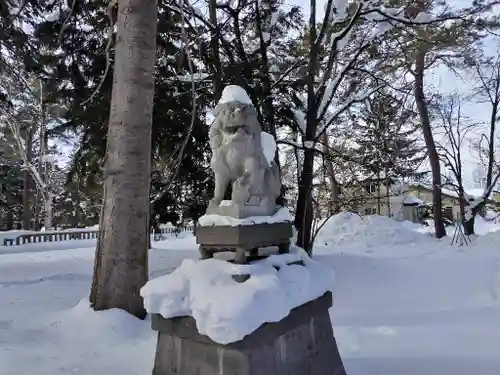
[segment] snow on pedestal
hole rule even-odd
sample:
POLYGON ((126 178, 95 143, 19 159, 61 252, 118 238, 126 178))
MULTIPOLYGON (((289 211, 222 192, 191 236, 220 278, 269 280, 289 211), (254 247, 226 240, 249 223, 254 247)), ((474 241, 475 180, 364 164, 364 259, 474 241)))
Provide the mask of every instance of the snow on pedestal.
POLYGON ((212 259, 196 261, 187 259, 171 274, 149 281, 141 290, 145 308, 150 314, 158 314, 167 319, 175 317, 190 316, 195 319, 198 332, 207 336, 215 342, 224 345, 241 340, 265 323, 278 322, 284 318, 295 308, 322 296, 332 288, 334 275, 332 270, 313 260, 300 248, 294 247, 290 254, 274 255, 248 265, 237 265, 218 259, 212 259), (236 274, 248 274, 252 276, 244 283, 238 283, 231 277, 236 274), (303 265, 290 263, 302 261, 303 265))
MULTIPOLYGON (((281 207, 273 216, 252 216, 244 218, 235 218, 228 216, 213 214, 207 214, 200 217, 198 221, 198 225, 203 227, 214 226, 229 226, 233 227, 240 226, 245 226, 259 224, 267 224, 293 222, 293 218, 287 207, 281 207)), ((231 206, 231 201, 222 201, 220 206, 231 206)))

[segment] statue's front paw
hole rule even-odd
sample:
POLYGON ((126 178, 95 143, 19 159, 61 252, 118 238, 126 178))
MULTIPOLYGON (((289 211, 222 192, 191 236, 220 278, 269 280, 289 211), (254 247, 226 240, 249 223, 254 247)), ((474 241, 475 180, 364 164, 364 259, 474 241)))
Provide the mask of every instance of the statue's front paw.
POLYGON ((238 188, 242 188, 246 187, 249 183, 249 176, 245 175, 236 180, 235 183, 238 188))
POLYGON ((209 208, 214 208, 219 207, 219 206, 221 202, 221 200, 219 199, 212 199, 209 203, 209 208))
POLYGON ((248 200, 247 204, 250 205, 256 205, 256 206, 260 205, 261 201, 261 198, 258 196, 251 196, 248 200))
POLYGON ((241 177, 237 179, 234 182, 234 187, 237 188, 241 188, 243 185, 243 181, 244 181, 243 177, 241 177))

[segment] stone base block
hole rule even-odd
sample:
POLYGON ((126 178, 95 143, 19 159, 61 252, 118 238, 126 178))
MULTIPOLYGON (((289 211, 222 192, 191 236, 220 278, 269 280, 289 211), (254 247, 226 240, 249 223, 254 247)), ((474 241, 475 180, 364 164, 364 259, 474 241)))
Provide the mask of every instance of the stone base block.
POLYGON ((207 214, 211 214, 223 216, 227 216, 238 219, 243 219, 248 217, 259 216, 273 216, 277 212, 280 207, 273 202, 268 199, 263 199, 259 205, 252 205, 231 203, 230 205, 218 205, 220 206, 209 205, 206 212, 207 214))
POLYGON ((211 258, 214 253, 228 251, 235 252, 235 263, 242 264, 247 262, 246 251, 257 256, 259 247, 278 246, 280 254, 289 252, 290 240, 293 234, 292 224, 287 222, 281 223, 271 223, 236 226, 212 226, 208 227, 198 226, 196 229, 196 241, 199 246, 202 259, 211 258))
POLYGON ((158 315, 152 316, 152 328, 158 331, 158 340, 153 372, 153 375, 346 375, 332 330, 328 309, 332 304, 332 294, 327 292, 324 296, 296 308, 280 322, 265 324, 242 340, 228 345, 221 345, 214 342, 209 338, 198 333, 194 319, 190 317, 165 319, 158 315))

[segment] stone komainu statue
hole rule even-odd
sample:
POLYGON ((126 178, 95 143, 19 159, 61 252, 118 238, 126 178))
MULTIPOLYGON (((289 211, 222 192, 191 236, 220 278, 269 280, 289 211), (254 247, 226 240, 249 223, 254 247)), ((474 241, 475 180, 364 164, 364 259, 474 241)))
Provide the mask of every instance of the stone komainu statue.
POLYGON ((257 117, 257 112, 253 105, 237 101, 219 102, 215 110, 215 119, 210 128, 209 134, 210 146, 213 153, 211 161, 211 167, 215 175, 215 188, 214 197, 210 204, 208 212, 219 206, 224 197, 227 186, 232 182, 232 195, 231 200, 233 205, 259 206, 263 209, 259 211, 261 215, 272 215, 276 210, 275 202, 280 193, 281 184, 278 167, 271 156, 266 159, 262 146, 262 141, 263 133, 257 117))

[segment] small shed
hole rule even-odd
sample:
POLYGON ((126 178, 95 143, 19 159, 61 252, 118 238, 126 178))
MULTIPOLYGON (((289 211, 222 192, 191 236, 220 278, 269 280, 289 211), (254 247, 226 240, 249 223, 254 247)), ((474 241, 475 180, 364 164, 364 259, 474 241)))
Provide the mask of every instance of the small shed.
POLYGON ((422 200, 416 197, 409 195, 405 195, 402 204, 402 219, 410 221, 417 223, 422 221, 425 213, 429 206, 422 200))

